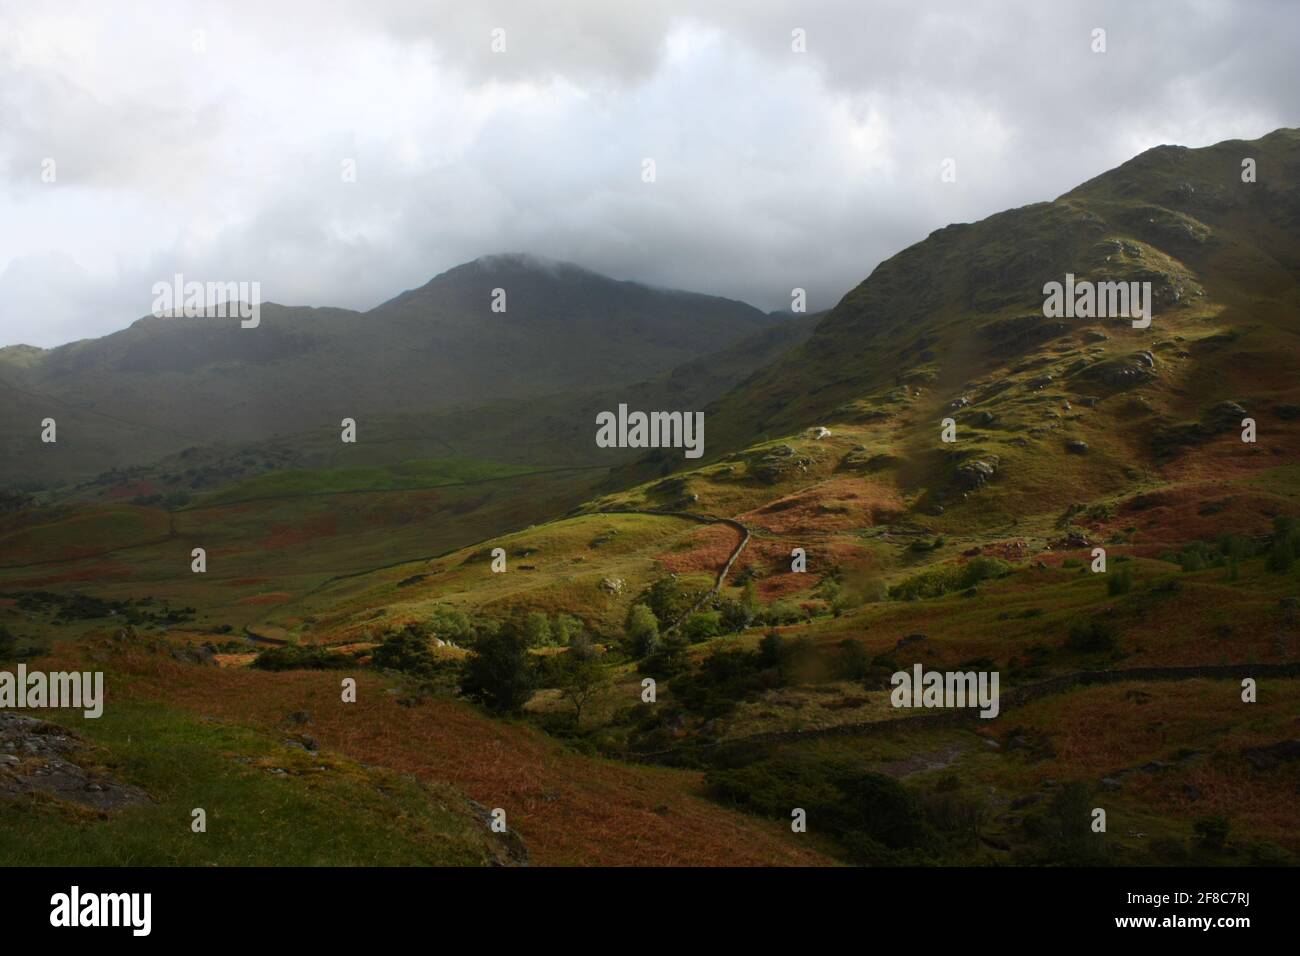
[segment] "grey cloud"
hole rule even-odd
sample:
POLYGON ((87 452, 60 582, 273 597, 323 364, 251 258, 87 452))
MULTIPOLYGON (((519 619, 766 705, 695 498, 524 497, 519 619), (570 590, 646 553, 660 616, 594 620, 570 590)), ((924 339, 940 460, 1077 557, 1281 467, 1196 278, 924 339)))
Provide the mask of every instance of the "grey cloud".
POLYGON ((784 308, 795 285, 808 289, 810 309, 828 308, 884 258, 940 226, 1055 196, 1159 142, 1201 145, 1296 124, 1300 83, 1293 50, 1300 9, 1273 2, 1054 3, 971 0, 941 4, 797 2, 477 4, 384 1, 370 4, 133 4, 130 17, 87 3, 55 17, 33 6, 0 3, 0 221, 0 342, 50 343, 119 329, 147 310, 149 284, 178 270, 201 278, 256 279, 272 301, 367 308, 468 258, 510 250, 568 259, 614 276, 740 297, 764 308, 784 308), (40 184, 38 161, 47 154, 59 160, 59 185, 40 184), (197 59, 187 45, 193 28, 207 31, 208 52, 197 59), (359 181, 343 185, 338 172, 344 158, 356 159, 359 181), (1107 54, 1089 51, 1091 28, 1107 29, 1107 54), (490 30, 506 28, 507 53, 490 53, 490 30), (808 53, 790 51, 790 30, 807 30, 808 53), (939 163, 956 159, 958 182, 940 183, 939 163), (640 163, 654 158, 659 181, 641 183, 640 163))

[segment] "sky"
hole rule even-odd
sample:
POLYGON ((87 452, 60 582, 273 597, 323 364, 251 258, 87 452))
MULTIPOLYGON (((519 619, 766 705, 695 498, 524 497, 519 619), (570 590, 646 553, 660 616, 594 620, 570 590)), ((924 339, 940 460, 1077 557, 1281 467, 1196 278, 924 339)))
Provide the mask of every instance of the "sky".
POLYGON ((556 0, 552 3, 302 0, 130 3, 0 0, 0 344, 49 346, 117 331, 151 310, 154 283, 173 279, 260 282, 263 301, 368 309, 462 262, 495 253, 521 252, 574 262, 617 278, 734 297, 766 309, 788 308, 795 287, 805 289, 809 311, 831 307, 880 262, 938 228, 1049 199, 1157 144, 1201 146, 1300 124, 1300 3, 1267 0, 847 2, 807 0, 556 0))

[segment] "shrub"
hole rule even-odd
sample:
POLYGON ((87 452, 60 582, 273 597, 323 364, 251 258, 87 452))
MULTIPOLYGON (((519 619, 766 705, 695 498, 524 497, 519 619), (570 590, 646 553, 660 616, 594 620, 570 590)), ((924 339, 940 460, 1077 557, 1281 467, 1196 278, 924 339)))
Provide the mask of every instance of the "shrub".
POLYGON ((760 640, 758 650, 760 665, 767 667, 779 667, 784 655, 785 639, 779 631, 772 629, 767 631, 760 640))
POLYGON ((1226 843, 1231 828, 1230 821, 1220 813, 1199 817, 1194 821, 1193 830, 1198 846, 1204 849, 1216 852, 1222 850, 1226 843))
POLYGON ((1187 573, 1200 571, 1211 565, 1214 559, 1210 554, 1207 546, 1202 542, 1197 542, 1179 554, 1178 561, 1183 572, 1187 573))
POLYGON ((1266 567, 1270 572, 1279 573, 1288 572, 1292 568, 1295 558, 1295 547, 1289 539, 1284 538, 1274 540, 1270 545, 1266 561, 1266 567))
POLYGON ((312 670, 340 669, 354 666, 356 662, 354 657, 332 651, 325 647, 317 645, 287 645, 268 648, 260 652, 251 664, 254 668, 267 671, 312 670))
POLYGON ((743 608, 739 603, 728 598, 723 598, 715 603, 720 615, 720 626, 723 633, 734 633, 742 630, 747 627, 750 621, 743 608))
POLYGON ((1071 623, 1065 644, 1066 648, 1072 651, 1087 653, 1098 652, 1110 652, 1116 650, 1119 645, 1118 629, 1112 622, 1100 617, 1095 617, 1089 620, 1077 620, 1071 623))
POLYGON ((834 615, 838 617, 850 604, 851 599, 838 577, 825 576, 818 584, 814 590, 814 595, 824 601, 834 615))
POLYGON ((682 631, 684 638, 691 643, 698 643, 716 636, 721 632, 721 615, 716 611, 703 611, 693 615, 683 624, 682 631))
POLYGON ((744 617, 746 627, 757 618, 760 611, 756 582, 751 578, 745 582, 739 604, 740 610, 744 617))
POLYGON ((850 638, 839 642, 836 663, 836 670, 841 679, 856 681, 865 679, 871 669, 871 656, 861 642, 850 638))
POLYGON ((1119 569, 1108 576, 1107 587, 1109 596, 1119 596, 1130 593, 1133 579, 1131 568, 1125 563, 1119 569))
POLYGON ((858 862, 884 862, 890 851, 928 846, 935 837, 915 796, 894 779, 879 773, 864 772, 832 762, 820 763, 781 757, 762 760, 739 768, 711 770, 705 780, 717 797, 765 816, 789 820, 792 807, 803 808, 825 833, 833 834, 858 862))
POLYGON ((1098 865, 1106 860, 1106 847, 1102 835, 1092 832, 1092 810, 1095 806, 1091 788, 1078 781, 1065 784, 1056 792, 1051 801, 1041 812, 1026 814, 1022 824, 1025 834, 1040 846, 1039 862, 1048 862, 1060 865, 1098 865))
POLYGON ((642 660, 638 668, 641 673, 659 679, 667 679, 682 673, 689 668, 689 660, 685 652, 686 643, 680 639, 671 639, 661 642, 656 650, 642 660))
POLYGON ((682 674, 673 681, 674 698, 683 708, 707 718, 721 716, 733 710, 738 702, 755 696, 765 690, 780 685, 782 678, 778 667, 768 664, 761 653, 739 649, 719 650, 705 659, 697 670, 682 674))
POLYGON ((1268 570, 1277 573, 1288 572, 1293 566, 1297 553, 1300 553, 1300 533, 1297 529, 1296 519, 1289 516, 1279 516, 1274 519, 1274 530, 1269 547, 1266 565, 1268 570))
POLYGON ((1006 576, 1013 570, 1008 563, 1000 559, 981 555, 964 564, 946 564, 931 568, 902 582, 890 589, 889 595, 896 599, 909 600, 938 597, 951 591, 964 590, 977 585, 983 581, 1006 576))
POLYGON ((1255 550, 1251 541, 1237 534, 1225 534, 1220 537, 1218 544, 1219 552, 1226 557, 1239 559, 1252 556, 1255 550))
POLYGON ((785 625, 798 623, 803 621, 809 616, 800 608, 791 602, 778 600, 770 605, 763 616, 766 622, 771 625, 785 625))
POLYGON ((989 817, 989 806, 977 792, 963 793, 958 785, 960 778, 954 777, 945 778, 932 792, 921 795, 920 801, 926 820, 940 832, 952 834, 966 841, 977 839, 981 828, 989 817))
POLYGON ((886 847, 897 848, 924 845, 928 840, 928 829, 917 799, 893 778, 880 773, 862 772, 837 781, 845 795, 847 807, 842 817, 842 825, 848 829, 861 831, 886 847))

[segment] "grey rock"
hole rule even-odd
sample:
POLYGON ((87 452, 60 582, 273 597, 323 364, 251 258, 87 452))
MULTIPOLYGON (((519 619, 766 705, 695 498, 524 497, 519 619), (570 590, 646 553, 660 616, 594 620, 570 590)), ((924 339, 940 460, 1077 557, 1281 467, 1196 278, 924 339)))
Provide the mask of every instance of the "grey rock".
POLYGON ((999 459, 995 455, 986 458, 969 460, 959 465, 956 471, 956 477, 959 484, 967 490, 974 490, 982 487, 996 475, 998 469, 999 459))

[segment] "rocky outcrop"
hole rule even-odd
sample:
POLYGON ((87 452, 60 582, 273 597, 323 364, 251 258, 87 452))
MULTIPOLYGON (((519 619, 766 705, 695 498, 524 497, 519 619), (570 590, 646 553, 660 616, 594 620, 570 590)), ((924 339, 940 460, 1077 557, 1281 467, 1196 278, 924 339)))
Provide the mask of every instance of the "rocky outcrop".
POLYGON ((1106 360, 1089 366, 1081 371, 1081 377, 1118 389, 1135 387, 1145 384, 1156 377, 1154 356, 1148 351, 1142 351, 1126 358, 1106 360))
POLYGON ((0 799, 40 795, 102 811, 110 811, 149 802, 150 798, 143 790, 121 782, 106 772, 88 767, 84 744, 77 735, 58 725, 18 713, 0 713, 0 799))
POLYGON ((761 481, 767 484, 775 484, 786 479, 805 472, 812 463, 811 459, 799 455, 794 447, 788 444, 782 444, 774 447, 757 459, 750 467, 751 473, 761 481))
POLYGON ((972 491, 981 488, 991 480, 997 472, 999 464, 999 457, 991 455, 983 458, 969 460, 962 463, 957 467, 955 476, 958 483, 965 491, 972 491))

